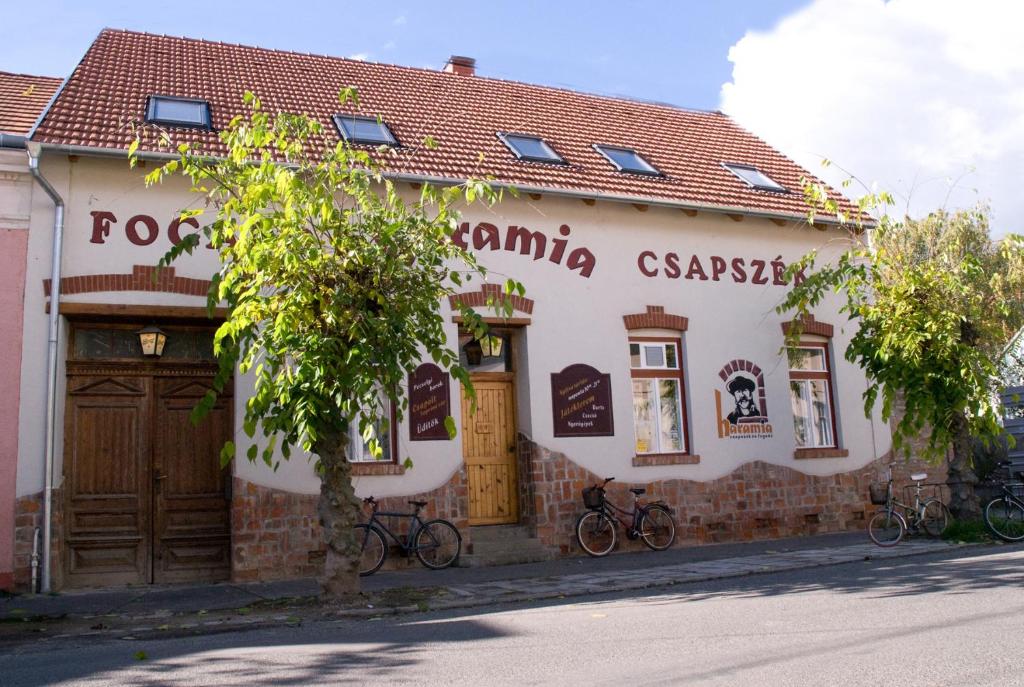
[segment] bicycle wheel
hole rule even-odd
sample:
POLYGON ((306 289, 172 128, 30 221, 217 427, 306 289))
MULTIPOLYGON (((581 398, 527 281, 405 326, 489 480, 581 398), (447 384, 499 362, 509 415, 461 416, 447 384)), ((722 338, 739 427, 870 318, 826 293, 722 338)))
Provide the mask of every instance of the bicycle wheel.
POLYGON ((655 504, 644 508, 639 521, 639 534, 644 543, 652 550, 661 551, 670 547, 674 541, 675 533, 675 524, 671 514, 667 508, 661 505, 655 504))
POLYGON ((373 574, 382 566, 387 554, 387 547, 384 537, 376 528, 365 524, 354 525, 356 541, 360 543, 361 549, 361 555, 359 565, 359 576, 367 576, 373 574))
POLYGON ((1024 540, 1024 506, 1014 500, 1004 497, 998 497, 987 504, 984 511, 984 520, 989 529, 998 537, 1003 540, 1012 542, 1024 540))
POLYGON ((615 522, 601 511, 588 511, 579 518, 576 525, 576 537, 582 549, 588 554, 595 557, 602 557, 611 552, 615 545, 616 539, 615 522))
POLYGON ((878 511, 868 523, 868 535, 877 546, 888 547, 898 544, 906 532, 906 524, 903 518, 897 513, 890 511, 878 511))
POLYGON ((927 500, 923 505, 922 512, 921 527, 928 536, 935 537, 939 537, 949 524, 949 518, 947 510, 944 505, 937 499, 927 500))
POLYGON ((426 522, 416 533, 414 545, 416 556, 423 565, 431 569, 441 569, 451 566, 457 561, 461 551, 461 536, 456 527, 446 520, 437 519, 426 522))

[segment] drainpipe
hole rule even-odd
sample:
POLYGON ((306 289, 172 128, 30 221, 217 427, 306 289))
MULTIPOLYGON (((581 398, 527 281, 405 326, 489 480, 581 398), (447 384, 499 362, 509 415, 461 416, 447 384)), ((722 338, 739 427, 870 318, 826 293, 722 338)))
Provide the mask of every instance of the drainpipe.
POLYGON ((37 526, 33 532, 33 545, 31 557, 31 586, 30 590, 33 595, 39 593, 38 584, 40 561, 40 545, 41 529, 37 526))
POLYGON ((41 593, 51 592, 52 494, 53 488, 56 395, 57 379, 59 316, 63 232, 65 206, 62 198, 41 173, 38 168, 40 151, 38 144, 30 144, 28 148, 29 168, 31 174, 51 199, 55 207, 52 246, 51 282, 48 335, 46 403, 44 503, 42 548, 41 593))

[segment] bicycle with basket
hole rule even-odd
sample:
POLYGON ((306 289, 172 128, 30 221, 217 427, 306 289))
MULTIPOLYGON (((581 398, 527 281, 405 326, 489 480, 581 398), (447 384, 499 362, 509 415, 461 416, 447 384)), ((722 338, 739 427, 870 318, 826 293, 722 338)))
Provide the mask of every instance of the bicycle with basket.
POLYGON ((675 537, 675 524, 670 508, 662 502, 641 503, 640 497, 647 491, 641 487, 628 490, 634 494, 633 510, 626 510, 607 500, 605 486, 615 478, 610 476, 600 485, 595 484, 582 490, 582 499, 587 510, 577 521, 575 530, 578 543, 585 552, 594 557, 604 557, 615 548, 617 525, 622 525, 629 540, 640 539, 650 549, 660 551, 671 547, 675 537))

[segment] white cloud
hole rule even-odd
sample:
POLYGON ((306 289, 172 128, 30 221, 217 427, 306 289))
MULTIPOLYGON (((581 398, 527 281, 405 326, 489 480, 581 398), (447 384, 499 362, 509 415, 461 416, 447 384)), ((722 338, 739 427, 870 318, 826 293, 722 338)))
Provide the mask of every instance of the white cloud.
POLYGON ((369 58, 369 53, 363 52, 359 52, 361 53, 356 53, 348 56, 348 59, 359 61, 365 61, 369 58))
POLYGON ((1024 195, 1019 187, 1024 156, 1024 51, 1019 33, 1024 22, 1024 3, 989 0, 816 0, 766 32, 750 32, 731 48, 728 58, 734 63, 732 82, 722 85, 721 110, 814 172, 837 184, 844 176, 836 170, 821 170, 819 161, 826 156, 864 181, 909 199, 911 212, 918 214, 940 206, 963 207, 981 200, 991 201, 997 232, 1024 232, 1024 195))
POLYGON ((396 45, 395 41, 391 40, 389 41, 388 41, 382 46, 382 50, 388 51, 389 50, 393 50, 396 46, 396 45))
POLYGON ((400 26, 398 25, 403 25, 407 23, 407 19, 405 15, 398 15, 393 21, 393 25, 400 26))

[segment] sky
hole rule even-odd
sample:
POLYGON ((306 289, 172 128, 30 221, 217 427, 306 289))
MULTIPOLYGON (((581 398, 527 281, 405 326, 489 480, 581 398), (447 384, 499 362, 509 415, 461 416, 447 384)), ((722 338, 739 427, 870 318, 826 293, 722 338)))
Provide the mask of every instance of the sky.
POLYGON ((293 5, 255 0, 244 3, 150 3, 92 0, 88 2, 38 2, 19 6, 18 30, 0 42, 0 70, 66 77, 102 27, 122 28, 439 69, 451 54, 474 57, 481 75, 724 112, 810 170, 836 185, 851 174, 858 182, 845 191, 853 197, 867 189, 891 190, 912 214, 990 202, 996 233, 1024 232, 1024 195, 1016 187, 1024 146, 1024 47, 1019 32, 1024 24, 1024 3, 1017 0, 668 0, 598 0, 383 3, 309 0, 293 5), (824 157, 836 165, 825 170, 819 164, 824 157))

